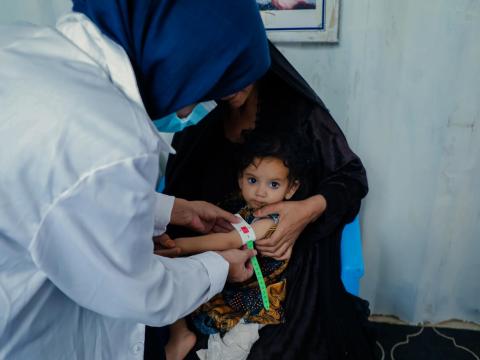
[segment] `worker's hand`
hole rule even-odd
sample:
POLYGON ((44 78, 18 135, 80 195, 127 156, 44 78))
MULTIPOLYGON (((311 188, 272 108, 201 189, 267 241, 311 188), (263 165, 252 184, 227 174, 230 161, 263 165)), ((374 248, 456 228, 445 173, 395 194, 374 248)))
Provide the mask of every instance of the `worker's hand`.
POLYGON ((157 255, 167 257, 175 257, 179 255, 182 250, 176 246, 175 241, 170 238, 166 233, 159 236, 153 237, 154 247, 154 253, 157 255))
POLYGON ((232 282, 243 282, 249 279, 253 274, 253 267, 250 261, 250 258, 257 254, 255 250, 247 249, 239 250, 241 249, 229 249, 231 250, 219 251, 218 252, 229 264, 229 270, 228 274, 227 281, 232 282))
POLYGON ((266 206, 258 210, 253 214, 257 217, 263 217, 275 213, 279 214, 279 222, 275 231, 270 238, 258 240, 254 243, 256 248, 262 256, 268 256, 278 260, 286 260, 290 258, 293 246, 299 235, 309 223, 317 219, 326 210, 326 201, 324 197, 320 195, 316 195, 303 201, 286 201, 266 206))
POLYGON ((188 201, 180 198, 176 198, 173 207, 171 217, 171 223, 175 225, 184 226, 201 233, 218 232, 230 232, 233 228, 231 224, 239 222, 239 219, 229 212, 225 211, 214 205, 203 201, 188 201))

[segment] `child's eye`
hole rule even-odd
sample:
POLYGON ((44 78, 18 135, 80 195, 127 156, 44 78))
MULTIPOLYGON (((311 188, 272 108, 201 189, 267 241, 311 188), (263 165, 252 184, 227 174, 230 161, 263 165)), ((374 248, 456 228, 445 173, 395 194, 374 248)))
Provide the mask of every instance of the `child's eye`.
POLYGON ((276 182, 277 181, 273 181, 270 183, 270 187, 273 189, 278 189, 280 187, 280 183, 276 182))
POLYGON ((255 184, 257 181, 255 178, 251 177, 250 176, 247 180, 249 184, 255 184))

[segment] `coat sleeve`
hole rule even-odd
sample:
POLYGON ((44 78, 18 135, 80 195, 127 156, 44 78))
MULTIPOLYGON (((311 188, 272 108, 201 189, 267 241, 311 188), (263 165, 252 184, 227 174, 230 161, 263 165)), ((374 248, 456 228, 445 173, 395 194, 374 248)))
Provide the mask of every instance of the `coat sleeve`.
POLYGON ((317 220, 316 230, 326 235, 332 232, 340 226, 353 220, 360 208, 361 199, 367 194, 368 188, 366 172, 360 159, 350 148, 344 135, 329 113, 321 107, 315 107, 306 125, 306 132, 312 137, 313 151, 312 189, 314 194, 320 194, 324 196, 327 202, 326 212, 317 220))
POLYGON ((175 197, 156 192, 155 193, 155 199, 154 222, 154 231, 153 235, 157 236, 162 234, 166 232, 167 225, 170 221, 170 217, 174 202, 175 197))
POLYGON ((29 247, 34 262, 59 289, 79 305, 104 315, 133 321, 154 326, 164 326, 191 312, 222 289, 228 272, 228 263, 218 254, 210 252, 186 258, 169 259, 154 255, 152 237, 154 226, 154 210, 161 198, 155 195, 152 183, 156 157, 152 155, 144 155, 122 161, 102 167, 83 176, 71 187, 63 193, 49 206, 29 247))

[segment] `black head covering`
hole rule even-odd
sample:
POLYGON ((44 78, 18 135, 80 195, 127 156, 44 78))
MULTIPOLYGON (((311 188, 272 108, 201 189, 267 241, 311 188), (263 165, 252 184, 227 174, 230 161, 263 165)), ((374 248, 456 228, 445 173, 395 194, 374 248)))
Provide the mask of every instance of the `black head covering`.
POLYGON ((277 76, 283 82, 300 95, 314 103, 318 104, 326 110, 327 109, 322 100, 292 65, 270 40, 268 42, 271 60, 271 65, 269 71, 277 76))

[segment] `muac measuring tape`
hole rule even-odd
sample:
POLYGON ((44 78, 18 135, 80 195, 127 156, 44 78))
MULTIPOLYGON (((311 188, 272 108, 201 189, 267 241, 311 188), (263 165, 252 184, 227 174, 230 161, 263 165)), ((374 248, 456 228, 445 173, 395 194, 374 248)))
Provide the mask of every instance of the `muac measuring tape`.
MULTIPOLYGON (((234 214, 242 221, 236 224, 232 224, 236 230, 237 230, 241 237, 243 244, 246 244, 248 249, 254 249, 254 242, 257 238, 253 229, 239 214, 234 214)), ((266 285, 256 256, 251 257, 251 261, 259 286, 263 304, 264 308, 268 311, 270 307, 268 295, 266 285)))

